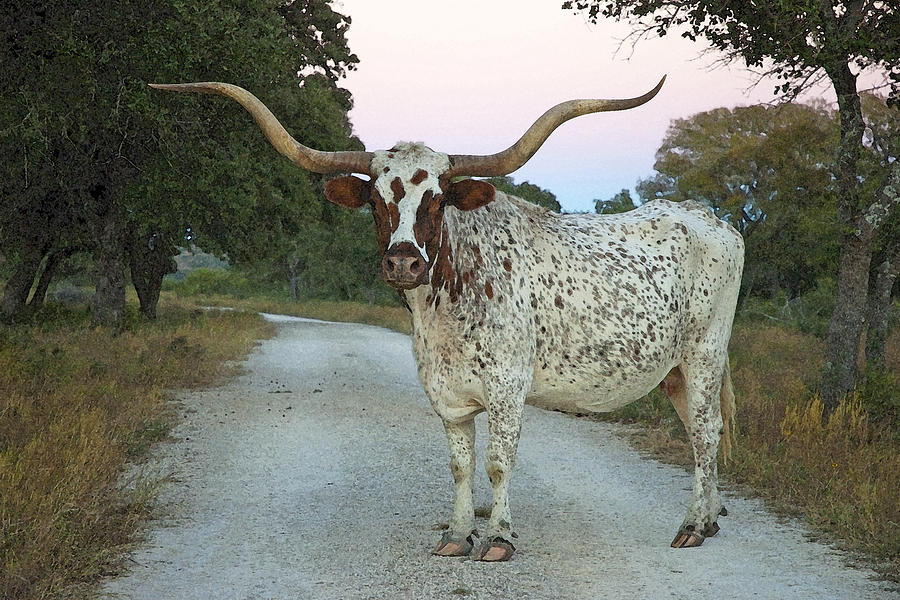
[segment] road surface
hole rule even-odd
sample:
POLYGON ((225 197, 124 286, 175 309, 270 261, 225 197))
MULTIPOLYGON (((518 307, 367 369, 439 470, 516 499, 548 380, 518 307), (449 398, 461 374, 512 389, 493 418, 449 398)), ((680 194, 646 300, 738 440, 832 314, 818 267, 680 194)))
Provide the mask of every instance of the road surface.
MULTIPOLYGON (((159 496, 157 516, 129 561, 129 573, 105 582, 100 597, 111 599, 161 600, 517 598, 522 599, 636 598, 735 599, 882 599, 900 597, 897 588, 876 580, 874 572, 847 567, 843 557, 827 546, 807 541, 801 528, 767 512, 760 502, 725 493, 729 516, 720 520, 721 532, 696 549, 672 549, 668 546, 683 517, 689 497, 689 473, 644 458, 616 434, 617 426, 528 408, 511 486, 513 528, 519 536, 514 560, 499 564, 430 556, 452 507, 452 484, 443 429, 418 384, 409 337, 375 327, 266 316, 278 323, 278 336, 261 344, 245 363, 246 373, 221 387, 183 394, 177 404, 184 417, 171 443, 162 444, 147 469, 170 478, 159 496)), ((478 416, 479 473, 476 485, 476 507, 490 507, 490 485, 482 470, 486 422, 478 416)))

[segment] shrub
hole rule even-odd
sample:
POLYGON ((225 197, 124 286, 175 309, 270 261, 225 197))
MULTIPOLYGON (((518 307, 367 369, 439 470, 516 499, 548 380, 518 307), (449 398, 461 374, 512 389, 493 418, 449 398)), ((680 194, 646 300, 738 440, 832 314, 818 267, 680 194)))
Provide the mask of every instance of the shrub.
POLYGON ((178 295, 185 296, 208 295, 228 295, 240 298, 245 298, 252 294, 253 290, 246 276, 239 272, 231 270, 221 269, 197 268, 188 273, 179 284, 170 284, 172 288, 178 295))
POLYGON ((872 420, 879 423, 892 430, 895 437, 900 438, 900 380, 897 375, 885 369, 879 368, 869 364, 859 378, 857 393, 861 404, 872 420))

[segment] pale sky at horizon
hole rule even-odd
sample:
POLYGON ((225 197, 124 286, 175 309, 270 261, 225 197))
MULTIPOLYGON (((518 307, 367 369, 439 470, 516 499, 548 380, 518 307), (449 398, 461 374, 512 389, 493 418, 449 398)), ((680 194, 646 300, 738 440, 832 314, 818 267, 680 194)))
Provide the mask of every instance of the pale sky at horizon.
MULTIPOLYGON (((702 40, 694 44, 675 35, 641 41, 631 53, 630 44, 615 54, 620 41, 630 30, 626 24, 609 21, 591 25, 581 15, 559 9, 563 0, 456 0, 452 3, 423 0, 334 0, 335 9, 353 19, 348 34, 350 48, 361 61, 341 84, 352 92, 355 105, 350 115, 355 131, 369 150, 389 148, 397 141, 421 141, 437 151, 464 154, 490 154, 507 148, 546 110, 558 102, 576 98, 619 98, 637 96, 651 89, 664 74, 668 81, 652 102, 632 110, 582 116, 562 125, 525 166, 512 174, 517 183, 526 180, 553 191, 566 211, 593 211, 594 198, 608 199, 624 187, 632 190, 638 179, 652 175, 655 153, 671 120, 722 106, 730 107, 773 101, 774 83, 765 82, 748 91, 756 79, 745 70, 735 67, 709 70, 712 58, 699 56, 707 46, 702 40)), ((825 88, 817 94, 829 98, 825 88)))

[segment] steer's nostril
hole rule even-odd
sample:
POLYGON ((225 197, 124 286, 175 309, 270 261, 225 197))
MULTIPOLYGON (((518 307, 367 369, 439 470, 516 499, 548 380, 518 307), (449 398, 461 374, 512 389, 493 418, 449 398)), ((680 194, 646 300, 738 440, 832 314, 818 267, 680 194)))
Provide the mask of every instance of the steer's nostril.
POLYGON ((410 273, 414 275, 417 275, 421 273, 423 268, 423 264, 421 260, 416 259, 412 261, 409 267, 410 273))

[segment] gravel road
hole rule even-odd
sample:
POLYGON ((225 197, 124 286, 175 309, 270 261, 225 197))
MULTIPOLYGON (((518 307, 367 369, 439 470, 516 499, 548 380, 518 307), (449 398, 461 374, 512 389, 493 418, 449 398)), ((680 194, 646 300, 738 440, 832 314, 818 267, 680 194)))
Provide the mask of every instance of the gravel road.
MULTIPOLYGON (((246 361, 246 374, 221 387, 185 394, 177 402, 184 421, 173 431, 174 442, 162 444, 147 469, 171 477, 159 496, 158 519, 151 522, 145 541, 134 550, 127 575, 104 582, 101 598, 134 600, 215 599, 530 598, 853 599, 900 598, 899 590, 875 579, 874 572, 847 567, 842 556, 829 547, 806 540, 802 528, 768 513, 760 502, 725 493, 729 516, 720 520, 722 531, 695 550, 668 548, 689 500, 690 476, 685 471, 643 458, 616 434, 616 426, 528 408, 511 486, 511 504, 519 551, 509 563, 493 564, 429 555, 451 510, 452 484, 443 429, 418 384, 409 338, 380 328, 267 315, 280 326, 277 337, 263 343, 246 361)), ((490 490, 480 453, 475 506, 490 507, 490 490)), ((478 449, 483 452, 485 435, 484 415, 478 417, 478 449)))

